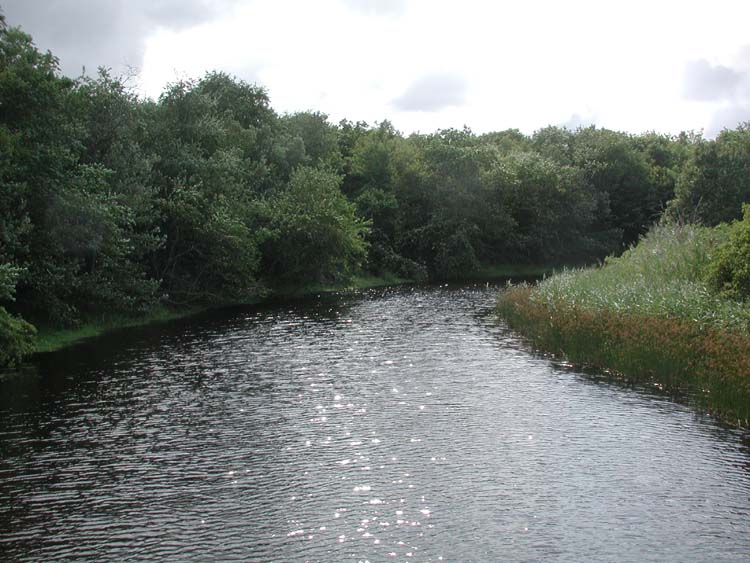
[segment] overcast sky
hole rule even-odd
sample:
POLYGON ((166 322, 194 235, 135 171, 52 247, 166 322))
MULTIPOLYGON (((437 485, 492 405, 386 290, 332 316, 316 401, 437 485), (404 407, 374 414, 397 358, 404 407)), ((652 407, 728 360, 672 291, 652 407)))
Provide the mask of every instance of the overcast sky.
POLYGON ((63 72, 74 76, 106 65, 120 75, 128 66, 137 70, 141 93, 156 98, 167 83, 182 78, 198 78, 209 70, 221 70, 265 87, 277 112, 316 110, 326 112, 334 123, 344 118, 372 123, 387 119, 405 133, 466 126, 479 133, 517 127, 527 134, 549 124, 573 127, 589 124, 637 133, 649 130, 672 133, 703 129, 708 136, 750 118, 750 0, 611 1, 345 0, 0 0, 9 25, 19 25, 33 36, 38 47, 59 56, 63 72))

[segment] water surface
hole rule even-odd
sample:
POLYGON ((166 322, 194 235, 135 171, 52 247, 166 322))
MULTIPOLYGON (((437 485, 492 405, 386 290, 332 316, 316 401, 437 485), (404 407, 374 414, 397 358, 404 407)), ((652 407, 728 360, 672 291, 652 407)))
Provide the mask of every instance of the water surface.
POLYGON ((660 395, 594 378, 557 365, 535 354, 497 322, 492 310, 497 290, 483 287, 402 288, 320 298, 283 305, 220 311, 196 319, 116 334, 67 351, 41 357, 35 372, 0 383, 0 559, 12 561, 315 561, 323 563, 369 561, 747 561, 750 557, 750 458, 747 437, 660 395))

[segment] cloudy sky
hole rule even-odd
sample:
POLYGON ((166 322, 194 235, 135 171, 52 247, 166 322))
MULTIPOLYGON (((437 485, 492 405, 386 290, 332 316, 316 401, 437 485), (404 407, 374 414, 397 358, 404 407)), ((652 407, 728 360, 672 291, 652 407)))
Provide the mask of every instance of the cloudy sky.
POLYGON ((141 93, 156 98, 167 83, 182 78, 196 78, 211 70, 222 70, 265 87, 277 112, 320 110, 336 122, 344 118, 372 123, 388 118, 403 133, 467 126, 478 133, 517 127, 527 134, 549 124, 573 127, 590 124, 629 132, 703 130, 708 136, 750 118, 750 3, 746 0, 681 1, 527 0, 522 2, 459 0, 0 0, 8 24, 20 26, 34 37, 37 46, 59 56, 63 72, 74 76, 106 65, 119 74, 136 68, 141 93))

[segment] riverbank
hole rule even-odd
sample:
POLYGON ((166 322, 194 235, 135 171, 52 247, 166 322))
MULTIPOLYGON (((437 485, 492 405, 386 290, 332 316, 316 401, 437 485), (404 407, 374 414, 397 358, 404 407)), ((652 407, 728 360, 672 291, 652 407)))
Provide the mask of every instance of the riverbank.
MULTIPOLYGON (((209 309, 240 303, 222 303, 216 304, 176 309, 162 306, 140 317, 110 316, 86 322, 78 327, 70 329, 60 329, 39 327, 34 346, 34 353, 44 353, 56 351, 75 344, 84 340, 117 330, 171 321, 196 315, 209 309)), ((301 298, 313 295, 343 291, 360 290, 410 283, 415 283, 415 280, 389 275, 374 276, 370 275, 355 276, 349 283, 335 284, 314 284, 276 288, 265 297, 241 303, 243 305, 259 304, 265 301, 301 298)), ((528 278, 539 277, 551 273, 554 268, 548 265, 522 265, 502 264, 500 265, 486 265, 466 279, 486 281, 508 278, 528 278)))
POLYGON ((34 346, 34 353, 44 353, 56 351, 94 337, 117 330, 155 324, 190 317, 213 308, 231 305, 255 305, 271 299, 278 300, 298 298, 317 294, 351 290, 359 290, 413 282, 412 280, 387 275, 382 277, 372 276, 355 276, 350 283, 340 284, 314 284, 276 289, 265 297, 254 300, 247 300, 240 303, 219 303, 175 309, 165 306, 160 306, 140 317, 118 316, 108 316, 86 322, 76 328, 62 329, 39 327, 34 346))
POLYGON ((691 402, 729 422, 750 425, 750 307, 718 297, 707 286, 704 273, 714 251, 725 238, 722 230, 693 227, 660 227, 633 249, 616 259, 609 259, 601 268, 566 271, 551 277, 536 286, 517 286, 504 291, 499 298, 498 311, 512 329, 527 337, 535 347, 576 364, 607 370, 631 381, 649 384, 690 397, 691 402))
POLYGON ((77 327, 68 329, 61 329, 42 327, 38 327, 37 334, 34 345, 34 353, 44 353, 56 351, 75 344, 81 341, 98 336, 116 330, 141 326, 174 320, 191 316, 206 310, 209 307, 193 307, 185 309, 174 310, 164 306, 161 306, 139 317, 119 316, 110 316, 86 322, 77 327))
POLYGON ((744 435, 653 394, 594 384, 570 369, 544 362, 504 334, 491 313, 496 295, 482 283, 443 283, 338 294, 242 309, 229 308, 148 330, 121 331, 62 353, 41 357, 20 376, 0 378, 0 431, 3 437, 4 502, 25 511, 3 534, 5 560, 65 561, 83 553, 92 561, 124 561, 134 554, 142 561, 186 560, 345 561, 353 551, 373 562, 413 560, 412 549, 422 561, 555 560, 728 562, 737 553, 750 553, 750 473, 742 469, 750 459, 744 435), (116 541, 93 507, 109 505, 128 528, 116 541), (197 521, 196 533, 183 533, 183 520, 173 525, 177 499, 191 499, 187 517, 197 521), (578 527, 583 533, 559 534, 559 522, 578 527), (372 539, 357 530, 367 518, 372 539), (59 494, 66 482, 78 494, 59 494), (404 512, 401 526, 393 519, 396 510, 404 512), (83 526, 58 526, 85 518, 83 526), (515 508, 500 514, 498 504, 515 508))

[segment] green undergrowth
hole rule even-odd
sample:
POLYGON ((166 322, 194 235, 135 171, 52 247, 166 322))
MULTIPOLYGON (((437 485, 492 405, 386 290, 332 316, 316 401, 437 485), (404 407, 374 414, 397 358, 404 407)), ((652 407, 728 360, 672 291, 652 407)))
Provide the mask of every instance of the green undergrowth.
POLYGON ((88 320, 76 328, 60 329, 48 327, 38 327, 34 348, 35 352, 40 353, 56 351, 86 339, 92 338, 119 329, 128 328, 169 321, 194 315, 204 311, 208 307, 195 307, 176 309, 161 306, 148 313, 138 317, 117 315, 110 315, 88 320))
MULTIPOLYGON (((229 303, 175 309, 162 306, 145 315, 137 317, 117 315, 110 315, 88 320, 76 328, 66 329, 58 329, 47 327, 38 327, 38 333, 34 342, 34 352, 41 353, 55 351, 74 344, 115 330, 169 321, 194 315, 213 307, 219 306, 260 303, 262 298, 253 302, 229 303)), ((319 294, 353 290, 358 290, 397 285, 415 282, 413 280, 386 273, 378 276, 361 274, 348 281, 337 283, 316 283, 276 288, 267 294, 267 299, 286 299, 299 298, 319 294)), ((471 276, 472 280, 511 278, 539 277, 552 271, 552 266, 536 265, 508 265, 485 266, 475 275, 471 276)))
MULTIPOLYGON (((259 303, 263 300, 259 299, 254 301, 223 303, 204 306, 182 307, 177 309, 161 306, 148 313, 138 317, 118 315, 110 315, 88 320, 77 327, 68 329, 59 329, 47 327, 39 327, 34 343, 34 352, 41 353, 56 351, 84 340, 116 330, 170 321, 195 315, 211 308, 232 305, 250 305, 259 303)), ((378 276, 357 276, 347 283, 331 284, 312 284, 278 289, 268 295, 268 298, 293 298, 325 293, 358 289, 365 289, 407 283, 411 281, 391 275, 378 276)))
POLYGON ((706 274, 718 248, 727 240, 727 227, 709 228, 693 226, 662 225, 656 228, 635 247, 617 258, 609 258, 602 267, 563 271, 534 286, 511 287, 500 295, 498 310, 510 327, 527 337, 537 347, 575 363, 609 370, 634 381, 648 382, 687 394, 702 407, 727 420, 747 422, 750 418, 750 308, 746 303, 725 299, 711 289, 706 274))

